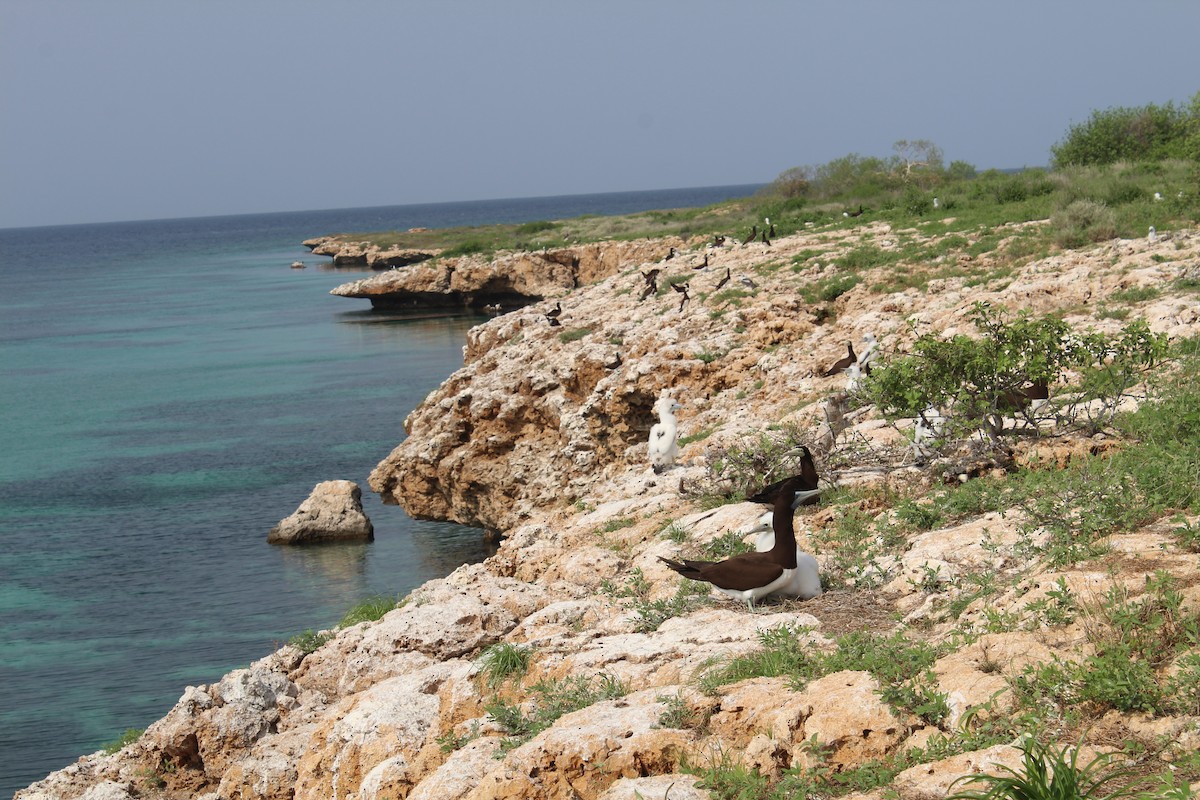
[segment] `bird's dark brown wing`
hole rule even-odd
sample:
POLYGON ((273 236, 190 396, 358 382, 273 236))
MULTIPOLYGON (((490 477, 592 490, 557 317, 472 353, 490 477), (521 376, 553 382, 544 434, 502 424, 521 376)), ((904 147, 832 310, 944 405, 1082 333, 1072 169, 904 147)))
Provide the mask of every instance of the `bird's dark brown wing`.
POLYGON ((760 553, 756 552, 743 554, 718 562, 686 560, 676 561, 659 557, 667 566, 682 576, 694 580, 710 583, 720 588, 741 591, 758 588, 766 585, 783 575, 783 566, 771 560, 770 553, 760 553))

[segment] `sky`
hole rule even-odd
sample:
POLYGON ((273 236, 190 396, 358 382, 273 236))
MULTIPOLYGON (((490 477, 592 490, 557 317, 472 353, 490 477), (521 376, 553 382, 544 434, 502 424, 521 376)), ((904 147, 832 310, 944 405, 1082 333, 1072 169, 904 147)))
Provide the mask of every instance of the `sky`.
POLYGON ((1200 4, 1189 0, 1011 0, 1007 2, 864 0, 853 2, 657 0, 478 0, 4 0, 0 5, 0 227, 9 227, 709 186, 768 182, 790 167, 820 164, 851 153, 887 157, 898 139, 927 139, 941 147, 946 162, 963 159, 981 169, 1046 165, 1052 145, 1099 108, 1186 102, 1200 90, 1200 4))

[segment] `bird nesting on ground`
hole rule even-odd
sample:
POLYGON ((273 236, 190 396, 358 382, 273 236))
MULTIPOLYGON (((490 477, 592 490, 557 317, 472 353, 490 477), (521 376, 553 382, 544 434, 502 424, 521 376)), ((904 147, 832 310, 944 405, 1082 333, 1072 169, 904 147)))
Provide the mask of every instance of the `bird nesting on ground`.
POLYGON ((731 277, 731 272, 728 266, 725 274, 716 285, 714 291, 720 289, 730 281, 731 277))
POLYGON ((752 229, 747 237, 744 239, 743 244, 748 244, 753 242, 757 239, 758 235, 758 230, 756 222, 752 227, 752 229))
POLYGON ((801 475, 796 475, 757 493, 749 499, 758 502, 770 502, 773 507, 771 524, 774 537, 773 546, 766 552, 745 553, 717 562, 684 559, 680 561, 659 557, 665 565, 682 576, 694 580, 710 583, 727 596, 747 602, 749 610, 753 611, 755 602, 789 585, 798 568, 798 563, 793 514, 793 502, 798 491, 802 491, 804 480, 801 475))

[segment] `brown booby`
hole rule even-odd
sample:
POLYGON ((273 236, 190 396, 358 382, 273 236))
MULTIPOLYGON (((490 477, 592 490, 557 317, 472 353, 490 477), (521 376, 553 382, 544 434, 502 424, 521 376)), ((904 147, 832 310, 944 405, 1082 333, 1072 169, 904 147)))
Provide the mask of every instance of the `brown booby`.
POLYGON ((761 234, 761 238, 763 243, 767 246, 771 246, 771 242, 768 236, 768 232, 764 229, 761 234))
POLYGON ((731 278, 731 272, 729 268, 727 268, 725 276, 716 284, 715 290, 721 289, 731 278))
POLYGON ((773 505, 772 524, 775 540, 773 547, 767 552, 744 553, 719 562, 659 558, 670 568, 685 578, 710 583, 729 597, 746 601, 751 612, 755 602, 788 584, 797 568, 797 557, 792 502, 801 482, 800 476, 793 476, 782 483, 770 499, 773 505))
POLYGON ((743 242, 743 244, 748 244, 755 241, 758 236, 758 231, 756 223, 752 225, 752 230, 743 242))
POLYGON ((853 349, 852 342, 847 342, 848 355, 834 362, 829 369, 822 373, 821 377, 830 377, 846 370, 852 364, 856 363, 857 359, 853 349))
POLYGON ((676 256, 677 252, 675 247, 671 246, 667 255, 663 260, 671 260, 676 256))
POLYGON ((706 252, 702 263, 698 265, 694 265, 692 268, 695 270, 699 270, 708 268, 709 264, 709 257, 707 252, 706 252))
POLYGON ((545 311, 545 316, 552 319, 560 316, 562 312, 561 303, 556 301, 556 307, 546 312, 545 311))
POLYGON ((748 502, 771 504, 776 492, 788 481, 799 481, 792 504, 793 509, 803 505, 812 505, 818 502, 820 492, 819 487, 819 476, 809 447, 803 445, 785 454, 789 456, 800 455, 800 473, 768 485, 746 498, 748 502))
POLYGON ((557 316, 551 316, 547 314, 546 317, 549 323, 550 327, 560 327, 562 323, 560 321, 557 316))
POLYGON ((864 207, 860 204, 857 211, 849 212, 849 217, 855 218, 861 216, 864 212, 864 207))
POLYGON ((1036 404, 1040 405, 1049 399, 1048 383, 1043 378, 1020 388, 1012 389, 1002 393, 997 399, 996 405, 999 410, 1013 412, 1021 412, 1036 404))

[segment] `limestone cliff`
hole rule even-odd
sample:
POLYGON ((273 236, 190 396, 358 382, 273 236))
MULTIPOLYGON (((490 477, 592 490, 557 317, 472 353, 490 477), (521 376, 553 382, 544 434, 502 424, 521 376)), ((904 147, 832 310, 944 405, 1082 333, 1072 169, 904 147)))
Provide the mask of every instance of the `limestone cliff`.
MULTIPOLYGON (((835 260, 866 240, 884 252, 922 232, 839 227, 710 252, 708 269, 698 248, 661 263, 662 244, 630 244, 607 268, 588 266, 593 282, 569 266, 534 293, 558 298, 561 326, 546 320, 549 302, 502 315, 469 332, 464 365, 416 409, 404 423, 409 436, 371 475, 371 487, 417 516, 459 520, 505 533, 497 555, 416 589, 403 605, 378 620, 337 632, 312 653, 286 647, 210 686, 190 687, 168 715, 115 756, 89 755, 17 795, 20 799, 164 797, 382 800, 383 798, 558 798, 709 797, 684 761, 708 766, 725 760, 777 780, 788 769, 848 770, 904 755, 911 760, 889 786, 903 798, 941 798, 957 776, 1020 762, 1021 753, 1007 743, 952 751, 936 748, 939 738, 967 728, 983 707, 1002 717, 1013 711, 1012 679, 1028 665, 1085 656, 1089 647, 1083 620, 1046 624, 1036 614, 1037 603, 1066 587, 1080 598, 1097 598, 1113 586, 1138 597, 1154 569, 1178 576, 1185 609, 1200 606, 1200 569, 1161 525, 1109 538, 1120 559, 1053 570, 1031 554, 1021 511, 991 512, 934 529, 906 533, 897 554, 875 564, 879 586, 870 590, 839 590, 810 601, 777 602, 752 615, 740 604, 722 600, 648 620, 679 597, 679 580, 657 560, 694 551, 755 520, 762 508, 745 502, 704 509, 694 491, 709 479, 708 466, 731 446, 827 419, 821 403, 844 389, 845 376, 819 377, 847 343, 873 331, 885 351, 903 351, 920 331, 968 332, 967 312, 980 299, 1039 313, 1060 312, 1075 326, 1114 330, 1121 323, 1101 311, 1117 290, 1156 286, 1132 310, 1156 330, 1181 338, 1200 332, 1196 295, 1171 289, 1171 282, 1200 260, 1200 234, 1176 231, 1168 242, 1115 241, 992 271, 987 256, 941 255, 925 288, 887 288, 893 266, 864 271, 856 285, 823 300, 819 289, 841 275, 835 260), (786 628, 801 650, 824 650, 846 632, 910 630, 943 646, 927 680, 948 698, 948 717, 935 724, 884 700, 879 678, 866 671, 843 669, 795 687, 781 677, 734 681, 702 692, 696 679, 721 660, 760 648, 763 633, 786 628), (645 441, 653 403, 664 389, 680 399, 681 465, 657 476, 647 468, 645 441), (572 688, 585 707, 571 708, 523 737, 506 735, 537 717, 554 687, 572 688), (527 670, 498 680, 480 656, 491 644, 508 643, 528 653, 527 670), (972 598, 966 576, 985 574, 1003 578, 997 594, 972 598), (643 299, 643 271, 660 268, 659 291, 643 299), (949 620, 940 610, 953 601, 961 609, 949 620), (687 280, 689 298, 666 287, 687 280), (630 262, 637 246, 655 259, 630 262)), ((854 509, 866 519, 889 513, 880 498, 931 478, 904 458, 901 434, 861 408, 835 443, 821 451, 820 467, 827 480, 880 486, 854 509)), ((1099 722, 1098 741, 1165 739, 1200 748, 1199 716, 1110 715, 1099 722)), ((802 544, 831 570, 834 556, 818 548, 831 526, 830 510, 801 510, 796 523, 802 544)), ((485 265, 463 261, 450 278, 485 265)), ((513 264, 539 262, 540 255, 513 256, 513 264)))
MULTIPOLYGON (((631 265, 659 258, 668 252, 671 246, 682 246, 682 239, 598 243, 533 252, 504 253, 492 258, 469 256, 414 260, 374 276, 342 285, 330 291, 337 296, 369 299, 375 308, 398 309, 421 309, 433 307, 458 307, 479 308, 497 306, 506 311, 548 297, 557 297, 578 287, 593 283, 631 265)), ((367 263, 372 265, 389 263, 386 251, 372 251, 367 263)), ((342 243, 340 253, 349 248, 358 253, 358 245, 342 243)))

